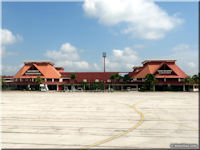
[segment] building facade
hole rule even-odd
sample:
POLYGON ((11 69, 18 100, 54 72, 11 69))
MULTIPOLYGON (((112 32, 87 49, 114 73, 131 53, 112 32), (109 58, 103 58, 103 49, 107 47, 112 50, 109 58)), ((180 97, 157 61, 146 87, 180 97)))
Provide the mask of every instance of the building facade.
MULTIPOLYGON (((70 78, 72 72, 65 72, 63 67, 55 67, 53 62, 47 61, 32 61, 24 62, 24 66, 13 76, 4 76, 3 79, 5 83, 11 86, 13 85, 17 89, 29 89, 33 90, 37 88, 35 81, 38 76, 43 80, 43 84, 48 86, 49 90, 72 90, 72 84, 75 89, 81 89, 87 90, 91 89, 91 85, 105 85, 106 90, 114 89, 121 90, 140 90, 144 84, 144 80, 147 74, 153 74, 157 80, 155 84, 154 89, 160 91, 166 90, 170 87, 172 90, 185 91, 189 90, 189 86, 183 80, 188 76, 175 64, 176 60, 146 60, 142 62, 142 66, 133 67, 133 72, 74 72, 75 76, 75 80, 70 78), (131 78, 125 81, 123 79, 113 80, 110 77, 117 74, 122 76, 127 75, 131 78)), ((97 89, 101 86, 96 86, 97 89)))

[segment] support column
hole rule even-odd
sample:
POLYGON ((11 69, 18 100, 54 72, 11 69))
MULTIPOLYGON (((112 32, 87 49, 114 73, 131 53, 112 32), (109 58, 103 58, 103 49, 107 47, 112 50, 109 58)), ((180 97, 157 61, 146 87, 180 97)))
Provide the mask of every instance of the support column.
POLYGON ((59 85, 57 83, 57 91, 59 91, 59 85))
POLYGON ((136 89, 138 92, 138 85, 136 85, 136 89))
POLYGON ((185 88, 185 84, 183 84, 183 91, 185 92, 186 91, 185 88))
POLYGON ((30 90, 30 84, 28 84, 28 90, 30 90))
POLYGON ((155 85, 153 85, 153 91, 155 91, 155 85))

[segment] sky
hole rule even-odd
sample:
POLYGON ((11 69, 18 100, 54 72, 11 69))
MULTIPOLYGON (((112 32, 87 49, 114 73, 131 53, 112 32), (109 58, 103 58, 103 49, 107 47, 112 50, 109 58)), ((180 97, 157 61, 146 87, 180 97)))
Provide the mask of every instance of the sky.
POLYGON ((1 44, 2 70, 2 75, 14 75, 23 65, 23 61, 34 61, 49 60, 55 63, 55 66, 60 66, 64 67, 66 72, 103 71, 103 63, 102 52, 107 52, 106 65, 106 71, 112 71, 131 72, 134 66, 142 66, 141 62, 148 59, 177 59, 176 64, 189 75, 197 74, 198 70, 198 2, 161 2, 145 0, 87 0, 78 2, 2 2, 2 15, 1 44))

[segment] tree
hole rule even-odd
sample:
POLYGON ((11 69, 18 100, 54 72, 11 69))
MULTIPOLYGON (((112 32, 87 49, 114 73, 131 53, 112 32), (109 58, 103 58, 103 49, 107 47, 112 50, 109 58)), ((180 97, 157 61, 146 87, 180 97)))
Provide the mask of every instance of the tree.
POLYGON ((95 90, 97 87, 95 82, 91 82, 90 85, 90 90, 95 90))
POLYGON ((187 76, 184 80, 185 83, 192 84, 193 83, 193 79, 189 76, 187 76))
POLYGON ((41 84, 43 83, 43 79, 39 76, 37 76, 37 78, 35 80, 36 85, 38 85, 38 90, 40 85, 41 84))
POLYGON ((74 89, 74 81, 76 80, 76 76, 75 73, 73 73, 70 75, 70 79, 72 80, 72 89, 74 89))
POLYGON ((199 81, 199 76, 198 75, 194 75, 193 74, 192 79, 195 84, 198 84, 200 80, 199 81))
POLYGON ((116 79, 116 75, 114 74, 112 74, 109 79, 111 80, 112 84, 112 89, 113 87, 113 83, 114 83, 116 79))
POLYGON ((85 91, 87 84, 86 82, 85 82, 81 82, 81 85, 85 91))
POLYGON ((104 88, 104 83, 103 82, 99 82, 97 85, 97 88, 101 90, 105 89, 104 88))
POLYGON ((122 79, 124 78, 117 73, 115 75, 116 81, 124 80, 122 79))
POLYGON ((155 77, 155 75, 151 74, 147 74, 145 78, 145 84, 148 85, 150 90, 152 90, 153 89, 154 91, 153 87, 157 81, 155 77))
POLYGON ((116 75, 112 74, 109 79, 113 82, 115 80, 115 76, 116 75))
POLYGON ((124 75, 123 80, 124 83, 127 83, 127 81, 130 81, 130 77, 129 74, 125 74, 127 75, 124 75))
POLYGON ((73 82, 73 84, 76 79, 76 77, 75 73, 72 73, 70 76, 70 78, 73 82))
POLYGON ((5 87, 5 83, 2 76, 1 77, 1 87, 4 88, 5 87))

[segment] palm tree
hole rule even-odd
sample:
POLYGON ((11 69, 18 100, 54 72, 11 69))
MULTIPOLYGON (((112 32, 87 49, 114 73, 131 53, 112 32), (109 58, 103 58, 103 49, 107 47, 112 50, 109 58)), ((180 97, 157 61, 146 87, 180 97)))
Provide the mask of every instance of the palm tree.
POLYGON ((82 83, 81 81, 81 85, 83 88, 83 90, 85 90, 87 83, 83 81, 82 83))
POLYGON ((193 83, 193 79, 189 76, 187 76, 184 80, 184 82, 189 84, 193 83))
POLYGON ((200 82, 199 83, 200 80, 198 75, 194 75, 192 76, 193 84, 193 90, 195 88, 195 84, 199 84, 200 82))
POLYGON ((72 73, 70 76, 71 81, 72 79, 72 84, 71 89, 74 89, 74 81, 76 80, 76 76, 75 73, 72 73))
POLYGON ((115 75, 116 81, 119 81, 123 79, 122 75, 121 77, 117 72, 115 75))
POLYGON ((155 75, 151 74, 147 74, 145 78, 145 84, 147 84, 149 86, 150 90, 153 88, 153 90, 156 90, 152 87, 154 87, 156 82, 157 82, 157 78, 156 80, 155 75))
POLYGON ((43 79, 39 76, 36 76, 38 77, 35 79, 35 82, 38 87, 39 90, 40 83, 41 85, 43 83, 43 79))
POLYGON ((116 77, 116 75, 114 74, 112 74, 109 79, 111 80, 112 84, 112 89, 113 87, 113 82, 115 81, 116 77))
POLYGON ((129 74, 126 74, 123 78, 123 82, 126 83, 128 82, 126 81, 130 81, 130 77, 129 74))
POLYGON ((193 74, 192 79, 195 84, 198 84, 200 80, 199 81, 199 76, 198 75, 194 75, 193 74))
POLYGON ((2 76, 1 77, 1 88, 3 89, 5 87, 5 83, 2 76))
POLYGON ((97 85, 98 89, 103 90, 104 88, 104 83, 103 82, 99 82, 97 85))

